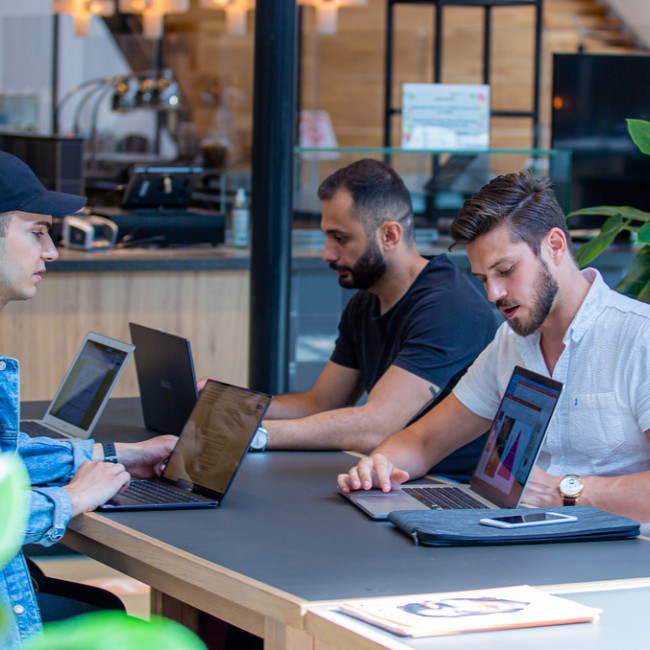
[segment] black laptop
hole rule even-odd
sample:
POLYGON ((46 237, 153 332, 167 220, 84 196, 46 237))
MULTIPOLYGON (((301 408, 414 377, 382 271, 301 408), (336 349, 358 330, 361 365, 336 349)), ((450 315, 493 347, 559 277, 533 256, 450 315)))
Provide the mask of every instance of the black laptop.
POLYGON ((158 433, 179 435, 189 416, 198 398, 195 374, 190 343, 189 339, 160 330, 129 322, 131 340, 135 346, 134 359, 141 400, 144 423, 147 428, 158 433))
POLYGON ((162 476, 151 480, 132 480, 127 489, 99 508, 106 511, 123 510, 149 510, 217 507, 222 503, 248 450, 251 441, 272 399, 270 395, 209 379, 182 431, 162 476))

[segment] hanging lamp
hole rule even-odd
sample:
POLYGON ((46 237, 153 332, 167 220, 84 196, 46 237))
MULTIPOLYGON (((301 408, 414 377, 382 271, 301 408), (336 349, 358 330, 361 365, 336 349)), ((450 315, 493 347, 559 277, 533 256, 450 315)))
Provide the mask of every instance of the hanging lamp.
POLYGON ((143 27, 143 34, 146 38, 157 39, 161 38, 163 34, 163 19, 166 14, 187 12, 189 8, 189 0, 119 0, 119 8, 122 13, 133 13, 142 15, 143 27))
POLYGON ((56 14, 67 14, 73 16, 75 36, 84 37, 88 34, 90 21, 93 16, 111 16, 115 11, 115 4, 114 0, 52 0, 52 11, 56 14))
POLYGON ((366 4, 368 0, 298 0, 299 4, 313 6, 316 10, 317 31, 321 34, 335 34, 337 31, 339 9, 346 6, 357 6, 366 4))

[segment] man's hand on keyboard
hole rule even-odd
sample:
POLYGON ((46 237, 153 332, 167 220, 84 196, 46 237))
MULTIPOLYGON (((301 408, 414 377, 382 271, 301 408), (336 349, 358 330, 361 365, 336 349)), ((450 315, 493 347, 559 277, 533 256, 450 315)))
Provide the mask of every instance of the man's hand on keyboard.
MULTIPOLYGON (((118 462, 123 464, 133 478, 139 479, 160 476, 178 440, 177 436, 167 435, 161 435, 139 443, 115 443, 118 462)), ((100 460, 104 457, 100 445, 96 445, 98 449, 92 458, 100 460)))
POLYGON ((81 464, 77 472, 68 485, 63 486, 70 498, 72 504, 73 516, 93 510, 98 506, 104 504, 116 494, 128 486, 130 477, 124 466, 120 463, 109 463, 87 461, 81 464))
POLYGON ((351 468, 347 474, 339 474, 337 481, 339 489, 345 493, 361 489, 366 490, 379 487, 383 492, 388 492, 394 487, 408 480, 410 475, 405 471, 393 466, 387 458, 381 454, 376 453, 368 457, 361 458, 355 467, 351 468))

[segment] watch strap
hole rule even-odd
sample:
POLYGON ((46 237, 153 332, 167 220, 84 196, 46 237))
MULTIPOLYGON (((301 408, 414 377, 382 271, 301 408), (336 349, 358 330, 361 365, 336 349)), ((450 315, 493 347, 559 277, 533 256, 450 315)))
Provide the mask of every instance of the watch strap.
POLYGON ((115 445, 113 442, 101 442, 104 455, 104 462, 108 462, 117 463, 118 461, 115 445))
POLYGON ((577 502, 578 498, 577 496, 572 497, 570 496, 563 495, 563 505, 566 506, 575 506, 577 502))

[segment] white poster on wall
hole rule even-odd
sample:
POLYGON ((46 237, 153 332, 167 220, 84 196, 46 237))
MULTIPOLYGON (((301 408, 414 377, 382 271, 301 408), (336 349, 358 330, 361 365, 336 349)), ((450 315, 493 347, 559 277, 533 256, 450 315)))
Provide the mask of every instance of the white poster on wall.
POLYGON ((402 149, 428 149, 462 151, 475 150, 487 150, 489 146, 490 108, 490 85, 450 84, 431 84, 407 83, 403 86, 402 119, 402 149))
MULTIPOLYGON (((328 112, 324 110, 310 110, 304 109, 300 111, 299 132, 299 142, 301 148, 310 148, 333 149, 337 148, 337 141, 333 126, 328 112)), ((301 157, 305 160, 331 160, 339 158, 337 152, 302 152, 301 157)))

